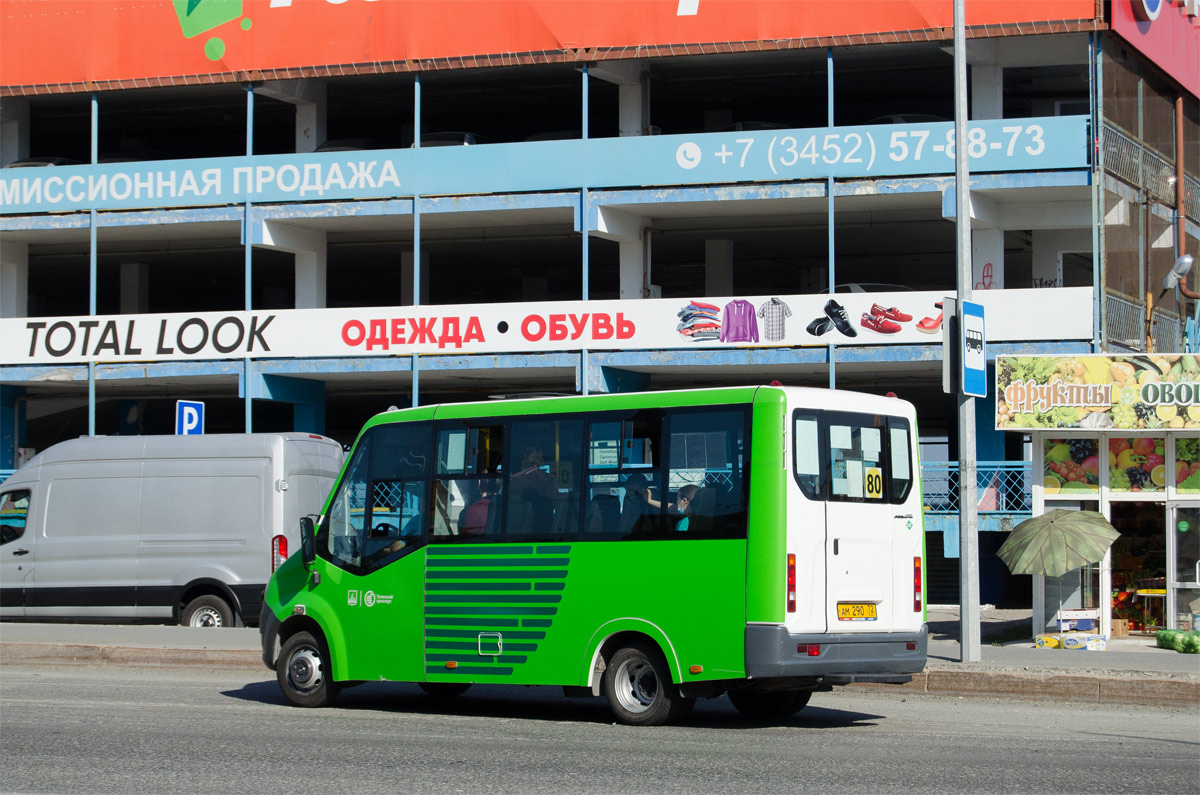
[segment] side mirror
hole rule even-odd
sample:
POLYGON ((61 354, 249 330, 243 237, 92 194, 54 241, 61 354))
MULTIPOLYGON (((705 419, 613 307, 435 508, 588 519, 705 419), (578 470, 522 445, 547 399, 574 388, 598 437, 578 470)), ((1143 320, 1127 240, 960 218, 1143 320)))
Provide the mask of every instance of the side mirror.
POLYGON ((307 568, 314 562, 316 546, 314 522, 312 516, 305 516, 300 519, 300 541, 302 561, 307 568))

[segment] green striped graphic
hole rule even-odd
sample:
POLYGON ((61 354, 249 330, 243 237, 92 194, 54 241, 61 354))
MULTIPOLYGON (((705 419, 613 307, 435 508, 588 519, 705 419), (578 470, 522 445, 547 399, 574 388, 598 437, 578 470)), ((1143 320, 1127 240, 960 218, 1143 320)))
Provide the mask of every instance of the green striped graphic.
POLYGON ((426 672, 443 677, 511 676, 536 653, 551 627, 563 597, 570 559, 571 545, 532 545, 502 547, 428 546, 424 610, 424 645, 426 672), (446 668, 448 662, 457 663, 455 668, 446 668))

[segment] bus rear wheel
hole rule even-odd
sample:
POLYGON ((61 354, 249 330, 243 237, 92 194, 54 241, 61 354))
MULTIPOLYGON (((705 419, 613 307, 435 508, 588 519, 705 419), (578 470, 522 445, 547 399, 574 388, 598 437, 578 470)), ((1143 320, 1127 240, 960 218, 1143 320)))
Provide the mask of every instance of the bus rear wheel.
POLYGON ((791 716, 805 707, 811 697, 811 691, 786 691, 764 692, 752 687, 729 690, 729 697, 735 708, 744 716, 756 720, 777 720, 791 716))
POLYGON ((322 707, 331 704, 338 694, 340 687, 330 679, 329 655, 324 643, 308 632, 298 632, 290 637, 283 645, 276 663, 277 680, 283 694, 292 704, 302 707, 322 707))
POLYGON ((660 725, 681 717, 693 708, 695 700, 681 696, 670 678, 669 671, 660 653, 647 644, 635 643, 617 650, 609 659, 602 681, 602 688, 611 710, 618 721, 627 725, 644 726, 660 725))

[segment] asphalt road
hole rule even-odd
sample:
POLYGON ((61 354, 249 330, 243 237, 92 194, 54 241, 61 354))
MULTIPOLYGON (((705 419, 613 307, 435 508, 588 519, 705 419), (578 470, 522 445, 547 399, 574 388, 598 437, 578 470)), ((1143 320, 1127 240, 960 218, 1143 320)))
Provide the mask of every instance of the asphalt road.
POLYGON ((4 665, 0 672, 0 792, 123 793, 285 792, 290 793, 732 793, 787 792, 858 793, 922 792, 1139 793, 1193 791, 1200 772, 1200 727, 1193 709, 1121 707, 839 691, 816 695, 809 707, 782 725, 766 726, 744 722, 726 700, 702 701, 683 725, 637 729, 613 724, 602 701, 565 699, 557 689, 478 687, 451 704, 433 702, 414 686, 370 684, 344 691, 334 709, 306 710, 285 706, 268 672, 4 665))

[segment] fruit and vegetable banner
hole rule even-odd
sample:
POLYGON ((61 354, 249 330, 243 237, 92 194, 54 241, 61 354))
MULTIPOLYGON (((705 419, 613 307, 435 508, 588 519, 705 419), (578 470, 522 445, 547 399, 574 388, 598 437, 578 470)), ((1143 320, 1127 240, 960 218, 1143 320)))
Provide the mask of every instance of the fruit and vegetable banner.
POLYGON ((1200 357, 1190 354, 1166 353, 1159 354, 1127 355, 997 357, 997 430, 1070 429, 1149 431, 1191 429, 1200 430, 1200 357))
POLYGON ((1045 438, 1042 443, 1043 461, 1043 494, 1078 497, 1097 495, 1102 485, 1115 492, 1163 492, 1172 485, 1179 494, 1200 494, 1200 438, 1168 438, 1142 435, 1131 437, 1107 435, 1099 438, 1045 438))

